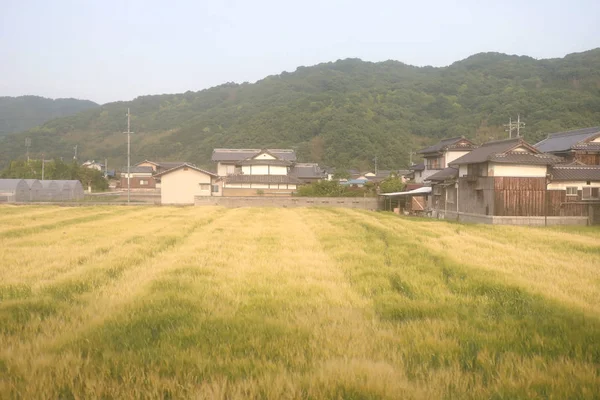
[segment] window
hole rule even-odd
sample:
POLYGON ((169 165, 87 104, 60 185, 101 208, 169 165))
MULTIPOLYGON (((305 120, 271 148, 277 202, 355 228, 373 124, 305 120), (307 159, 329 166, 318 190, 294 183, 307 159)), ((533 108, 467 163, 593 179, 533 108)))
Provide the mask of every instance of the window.
POLYGON ((219 185, 212 185, 212 192, 214 193, 218 193, 219 191, 219 185))
POLYGON ((600 197, 600 188, 594 187, 584 187, 583 189, 582 198, 585 199, 599 199, 600 197))
POLYGON ((139 181, 140 185, 147 185, 149 184, 148 180, 141 180, 139 181))
POLYGON ((203 183, 199 184, 200 185, 200 189, 202 190, 206 190, 206 191, 210 190, 211 186, 210 184, 201 184, 203 183))
POLYGON ((438 158, 427 158, 427 168, 428 170, 441 169, 440 164, 440 159, 438 158))
POLYGON ((578 188, 576 187, 567 187, 566 190, 566 195, 569 196, 577 196, 578 192, 578 188))

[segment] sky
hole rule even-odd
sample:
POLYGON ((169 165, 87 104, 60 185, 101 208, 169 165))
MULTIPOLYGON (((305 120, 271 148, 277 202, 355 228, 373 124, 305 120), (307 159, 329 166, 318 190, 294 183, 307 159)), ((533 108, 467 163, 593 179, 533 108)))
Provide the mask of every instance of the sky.
POLYGON ((270 75, 293 71, 299 66, 307 66, 347 58, 358 58, 374 62, 392 59, 415 65, 445 66, 479 52, 491 51, 542 58, 555 58, 600 47, 600 1, 596 0, 504 0, 429 1, 379 0, 295 0, 211 0, 118 0, 0 0, 0 96, 37 95, 54 98, 73 97, 103 103, 129 100, 142 95, 197 91, 227 82, 254 82, 270 75))

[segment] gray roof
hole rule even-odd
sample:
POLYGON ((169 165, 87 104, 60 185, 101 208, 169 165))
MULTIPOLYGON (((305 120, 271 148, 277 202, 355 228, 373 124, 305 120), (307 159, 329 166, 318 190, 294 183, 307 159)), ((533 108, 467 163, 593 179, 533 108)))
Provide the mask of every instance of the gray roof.
POLYGON ((163 176, 182 168, 186 167, 197 171, 200 172, 204 173, 213 177, 217 177, 217 174, 216 174, 212 172, 201 169, 192 164, 184 163, 185 164, 180 164, 170 169, 164 171, 153 176, 158 177, 163 176))
POLYGON ((291 174, 299 178, 307 179, 312 178, 316 179, 323 178, 325 174, 317 164, 313 163, 298 163, 294 165, 291 174))
POLYGON ((600 126, 598 127, 593 127, 569 131, 549 134, 547 138, 534 145, 540 152, 562 152, 571 150, 577 144, 596 135, 600 134, 600 126))
POLYGON ((256 155, 264 151, 266 151, 283 160, 292 161, 296 161, 296 155, 294 150, 290 149, 214 149, 212 155, 212 161, 216 162, 223 161, 241 161, 256 155))
POLYGON ((596 166, 576 165, 556 165, 551 168, 552 181, 600 181, 600 165, 596 166))
POLYGON ((449 163, 450 166, 486 162, 490 161, 500 163, 535 165, 549 165, 559 162, 561 159, 553 155, 541 153, 519 137, 510 139, 488 142, 467 154, 449 163), (526 147, 530 152, 511 151, 518 147, 526 147))
MULTIPOLYGON (((154 171, 152 167, 148 166, 130 166, 130 170, 129 168, 130 173, 148 173, 152 174, 154 171)), ((123 173, 127 173, 127 166, 121 168, 121 172, 123 173)))
POLYGON ((284 175, 231 175, 224 178, 227 183, 266 183, 279 184, 277 183, 286 184, 296 184, 301 183, 298 178, 292 176, 284 175))
POLYGON ((449 179, 456 178, 458 175, 458 169, 450 167, 448 167, 428 177, 427 180, 434 181, 446 181, 444 180, 449 179))
POLYGON ((418 151, 419 154, 438 152, 451 148, 472 149, 476 147, 471 141, 461 136, 457 137, 444 139, 433 145, 418 151), (466 141, 467 143, 463 145, 456 145, 461 141, 466 141))
POLYGON ((412 171, 420 171, 425 169, 425 165, 424 162, 422 162, 418 164, 414 164, 408 168, 412 171))

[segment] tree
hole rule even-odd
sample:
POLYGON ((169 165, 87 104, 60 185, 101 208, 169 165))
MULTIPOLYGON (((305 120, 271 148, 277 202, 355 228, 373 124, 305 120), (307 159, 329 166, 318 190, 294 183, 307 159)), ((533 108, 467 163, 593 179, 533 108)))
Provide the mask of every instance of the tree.
POLYGON ((401 178, 394 175, 392 175, 382 181, 379 186, 380 190, 380 193, 389 193, 400 192, 404 190, 406 185, 402 182, 401 178))

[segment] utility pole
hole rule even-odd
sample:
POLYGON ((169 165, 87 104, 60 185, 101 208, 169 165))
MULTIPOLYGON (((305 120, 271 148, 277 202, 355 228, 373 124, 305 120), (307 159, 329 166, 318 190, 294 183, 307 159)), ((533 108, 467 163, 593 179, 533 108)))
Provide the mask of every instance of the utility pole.
POLYGON ((43 153, 42 155, 42 176, 41 180, 43 181, 44 180, 45 164, 45 158, 43 153))
POLYGON ((31 146, 31 138, 25 138, 26 154, 28 164, 29 162, 29 149, 31 146))
POLYGON ((410 151, 409 154, 409 167, 413 165, 412 155, 416 155, 416 153, 412 151, 410 151))
POLYGON ((374 158, 375 171, 375 175, 377 175, 378 170, 377 161, 378 159, 376 155, 374 158))
POLYGON ((513 123, 511 116, 509 119, 509 124, 504 124, 505 127, 507 127, 506 132, 509 132, 509 139, 512 138, 512 133, 516 128, 517 134, 516 132, 516 137, 520 137, 520 128, 525 126, 525 123, 520 121, 520 114, 518 114, 518 117, 517 122, 513 123))
POLYGON ((521 126, 525 126, 525 123, 520 121, 520 114, 518 114, 517 126, 517 137, 520 137, 520 130, 521 126))
POLYGON ((108 162, 106 157, 105 160, 105 179, 108 179, 108 162))
POLYGON ((127 116, 127 169, 127 199, 128 205, 130 202, 130 134, 133 132, 130 132, 130 110, 128 107, 127 116))
POLYGON ((74 155, 73 159, 76 160, 77 160, 77 153, 78 145, 75 145, 74 148, 74 155))
POLYGON ((513 128, 512 117, 509 117, 509 125, 505 124, 503 125, 509 129, 504 130, 509 133, 509 139, 512 138, 512 132, 513 128))

